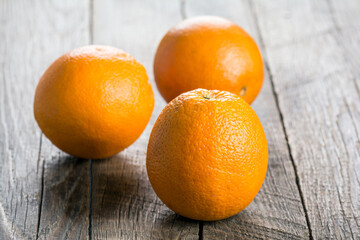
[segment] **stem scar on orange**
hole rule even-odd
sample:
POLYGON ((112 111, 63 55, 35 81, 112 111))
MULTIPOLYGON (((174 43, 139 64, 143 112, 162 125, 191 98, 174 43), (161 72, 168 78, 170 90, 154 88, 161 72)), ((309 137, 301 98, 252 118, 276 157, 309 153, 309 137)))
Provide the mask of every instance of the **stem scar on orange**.
POLYGON ((247 103, 237 95, 224 91, 197 89, 180 95, 169 103, 160 114, 153 128, 148 145, 146 166, 149 179, 156 194, 170 209, 183 216, 197 220, 211 221, 225 219, 238 213, 251 203, 261 187, 267 171, 268 155, 268 148, 265 134, 257 115, 247 103))
POLYGON ((259 93, 263 82, 264 74, 264 70, 262 58, 256 43, 244 30, 232 22, 223 18, 212 16, 202 16, 188 19, 176 25, 168 31, 159 44, 154 61, 154 74, 157 86, 164 99, 168 102, 180 94, 198 88, 213 89, 229 91, 242 97, 247 102, 251 104, 259 93))
POLYGON ((145 68, 133 57, 119 49, 106 46, 85 46, 71 51, 58 58, 45 72, 41 78, 36 89, 34 104, 34 113, 36 121, 46 137, 50 139, 52 143, 62 150, 74 156, 85 158, 105 158, 113 155, 121 151, 133 143, 140 135, 150 119, 154 105, 153 91, 149 83, 145 68))

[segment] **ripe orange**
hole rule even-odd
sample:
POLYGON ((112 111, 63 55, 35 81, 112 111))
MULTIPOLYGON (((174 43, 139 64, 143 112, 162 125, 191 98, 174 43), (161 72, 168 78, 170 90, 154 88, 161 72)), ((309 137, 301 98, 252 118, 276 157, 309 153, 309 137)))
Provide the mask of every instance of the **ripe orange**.
POLYGON ((189 19, 182 22, 170 29, 159 44, 154 61, 154 73, 157 86, 161 94, 168 102, 180 94, 184 92, 199 88, 223 90, 229 91, 242 97, 250 104, 256 97, 259 92, 263 82, 264 74, 262 57, 256 44, 252 38, 240 27, 228 20, 219 17, 209 16, 202 16, 189 19))
POLYGON ((148 145, 147 156, 147 173, 153 188, 160 199, 171 209, 181 215, 192 219, 209 221, 224 219, 240 212, 254 199, 262 184, 266 174, 268 158, 268 149, 265 134, 259 119, 250 106, 237 95, 224 91, 198 89, 180 95, 169 103, 160 114, 153 128, 148 145))
POLYGON ((130 55, 116 48, 104 46, 87 46, 70 51, 59 58, 46 70, 41 78, 36 89, 34 104, 34 114, 37 122, 45 135, 60 149, 70 154, 84 158, 106 158, 119 152, 134 142, 142 132, 150 119, 154 104, 153 92, 144 67, 130 55))

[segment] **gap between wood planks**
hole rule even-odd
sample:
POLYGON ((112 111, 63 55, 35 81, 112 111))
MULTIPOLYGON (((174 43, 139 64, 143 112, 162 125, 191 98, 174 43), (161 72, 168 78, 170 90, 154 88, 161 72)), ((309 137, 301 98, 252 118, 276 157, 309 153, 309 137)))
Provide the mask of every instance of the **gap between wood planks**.
POLYGON ((89 159, 89 198, 88 196, 89 201, 88 220, 88 225, 89 223, 88 230, 88 234, 89 240, 93 239, 92 238, 92 224, 91 220, 92 204, 92 184, 93 180, 92 175, 92 159, 89 159))
POLYGON ((265 43, 262 36, 260 29, 259 23, 257 17, 257 15, 251 0, 248 0, 251 11, 252 14, 255 22, 255 26, 257 30, 259 37, 259 43, 264 52, 262 54, 265 67, 269 74, 269 78, 271 86, 272 93, 273 93, 276 105, 276 107, 279 113, 282 128, 283 128, 284 133, 287 147, 289 154, 290 159, 294 170, 296 183, 299 193, 301 201, 305 215, 307 225, 309 232, 309 240, 313 240, 313 238, 311 226, 310 221, 307 210, 305 205, 303 193, 301 189, 299 178, 296 165, 294 161, 291 149, 288 138, 288 134, 284 123, 282 111, 281 111, 278 98, 278 94, 276 93, 272 73, 267 61, 267 57, 265 51, 265 43))
MULTIPOLYGON (((45 161, 44 159, 42 163, 41 174, 41 181, 40 198, 38 210, 37 231, 36 229, 36 240, 38 239, 39 235, 40 224, 41 220, 42 206, 43 201, 44 185, 44 179, 45 165, 45 161)), ((37 169, 39 169, 40 165, 41 152, 42 146, 42 141, 43 133, 41 132, 40 136, 39 145, 38 158, 37 165, 37 169)))

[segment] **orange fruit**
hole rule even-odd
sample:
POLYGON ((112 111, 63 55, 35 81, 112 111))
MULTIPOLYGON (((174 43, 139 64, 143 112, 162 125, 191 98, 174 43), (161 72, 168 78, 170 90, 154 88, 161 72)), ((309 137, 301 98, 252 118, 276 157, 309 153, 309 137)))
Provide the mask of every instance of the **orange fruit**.
POLYGON ((147 151, 147 173, 153 188, 158 196, 170 209, 183 216, 197 220, 210 221, 224 219, 236 214, 243 210, 254 198, 258 192, 264 180, 266 174, 268 158, 268 150, 265 133, 256 114, 248 104, 237 95, 224 91, 198 89, 180 95, 169 103, 160 114, 152 130, 147 151))
POLYGON ((202 16, 188 19, 178 24, 168 31, 159 44, 154 61, 154 74, 157 86, 160 92, 166 101, 170 101, 181 93, 198 88, 225 90, 243 97, 245 101, 251 104, 258 94, 262 86, 264 75, 263 61, 259 50, 253 39, 240 27, 228 20, 219 17, 209 16, 202 16))
POLYGON ((45 72, 38 83, 35 94, 34 107, 35 119, 45 135, 60 149, 74 156, 85 158, 104 158, 114 155, 132 144, 141 134, 148 122, 152 113, 154 102, 153 92, 144 67, 133 57, 119 49, 105 46, 85 46, 71 51, 58 58, 45 72))

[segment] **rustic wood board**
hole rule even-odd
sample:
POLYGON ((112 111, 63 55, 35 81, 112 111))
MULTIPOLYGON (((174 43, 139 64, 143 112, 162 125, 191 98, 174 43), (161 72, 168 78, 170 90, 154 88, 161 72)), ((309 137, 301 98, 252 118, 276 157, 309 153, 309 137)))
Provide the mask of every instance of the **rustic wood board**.
POLYGON ((35 87, 41 75, 52 61, 66 51, 89 42, 89 30, 88 1, 64 1, 60 2, 7 0, 0 2, 0 17, 1 21, 0 32, 0 49, 1 53, 0 62, 0 195, 0 239, 6 239, 81 238, 87 238, 88 184, 88 161, 74 160, 59 152, 45 137, 41 137, 41 133, 34 119, 32 106, 35 87))
POLYGON ((359 67, 359 16, 360 6, 358 1, 270 1, 255 1, 255 13, 259 23, 260 30, 265 46, 270 67, 270 71, 275 87, 291 152, 299 178, 299 182, 309 220, 312 238, 317 239, 333 238, 338 239, 360 239, 360 187, 359 126, 360 122, 359 67))

